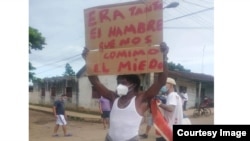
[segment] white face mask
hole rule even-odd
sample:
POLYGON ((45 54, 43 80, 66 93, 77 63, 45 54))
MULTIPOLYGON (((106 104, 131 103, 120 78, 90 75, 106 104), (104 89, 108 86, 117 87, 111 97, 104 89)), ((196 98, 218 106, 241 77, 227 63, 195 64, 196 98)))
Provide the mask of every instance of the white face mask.
POLYGON ((127 95, 127 94, 129 90, 127 86, 120 84, 119 84, 116 89, 117 89, 117 94, 120 96, 127 95))

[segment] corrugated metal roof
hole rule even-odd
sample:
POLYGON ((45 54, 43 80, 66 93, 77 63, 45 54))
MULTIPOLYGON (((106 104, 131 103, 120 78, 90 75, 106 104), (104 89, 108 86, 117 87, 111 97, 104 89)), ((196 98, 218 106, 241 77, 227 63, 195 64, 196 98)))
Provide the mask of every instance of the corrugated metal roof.
POLYGON ((169 76, 172 77, 179 77, 187 79, 189 79, 197 81, 212 82, 214 81, 214 77, 213 76, 200 73, 185 72, 177 71, 169 71, 169 76))

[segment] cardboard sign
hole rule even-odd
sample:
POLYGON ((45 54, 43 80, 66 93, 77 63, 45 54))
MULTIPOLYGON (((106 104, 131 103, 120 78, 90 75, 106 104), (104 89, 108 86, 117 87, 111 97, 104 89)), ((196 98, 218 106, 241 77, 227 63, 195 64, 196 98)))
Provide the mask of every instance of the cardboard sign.
POLYGON ((157 72, 161 72, 163 68, 163 56, 161 52, 159 47, 145 47, 147 48, 139 47, 135 47, 133 48, 119 49, 115 49, 99 51, 93 51, 89 52, 87 60, 87 74, 90 75, 99 75, 118 74, 136 74, 140 73, 157 72))
MULTIPOLYGON (((155 71, 162 71, 162 68, 158 68, 150 69, 145 67, 139 68, 135 67, 130 68, 128 64, 121 64, 124 59, 127 61, 133 62, 138 65, 137 63, 143 60, 146 61, 145 64, 149 64, 149 58, 156 58, 153 54, 140 55, 136 57, 132 56, 120 59, 121 58, 112 59, 102 58, 107 57, 102 54, 104 53, 111 52, 129 51, 138 50, 146 52, 154 45, 162 42, 163 35, 162 28, 163 30, 162 10, 163 12, 162 5, 163 7, 162 0, 149 0, 145 1, 140 1, 130 2, 119 4, 108 5, 91 8, 84 10, 85 24, 85 28, 86 46, 90 51, 87 57, 87 69, 88 75, 97 74, 105 74, 138 73, 143 73, 155 71), (118 69, 122 65, 127 66, 127 70, 125 69, 126 67, 118 69), (100 67, 102 68, 100 71, 100 67), (139 69, 140 71, 136 70, 139 69)), ((162 62, 162 58, 157 57, 157 62, 162 62)), ((161 55, 159 51, 158 56, 161 55)))

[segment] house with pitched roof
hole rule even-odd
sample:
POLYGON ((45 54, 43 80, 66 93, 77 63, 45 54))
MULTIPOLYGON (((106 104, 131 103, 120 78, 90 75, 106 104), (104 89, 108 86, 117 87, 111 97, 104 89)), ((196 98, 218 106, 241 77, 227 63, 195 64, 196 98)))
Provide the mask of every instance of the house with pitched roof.
MULTIPOLYGON (((100 95, 94 88, 89 81, 87 75, 85 74, 86 68, 84 65, 77 73, 76 76, 68 77, 57 77, 47 78, 43 79, 43 83, 35 83, 32 89, 29 93, 29 102, 34 104, 49 105, 53 104, 57 96, 59 96, 62 94, 66 94, 69 98, 67 102, 66 106, 72 108, 83 109, 93 111, 99 111, 99 101, 100 95)), ((208 98, 214 99, 214 77, 209 75, 204 74, 187 72, 173 71, 169 71, 168 75, 176 80, 177 85, 176 86, 178 94, 184 89, 187 91, 189 99, 187 104, 187 108, 192 108, 197 106, 202 100, 205 96, 210 97, 208 98)), ((111 90, 115 90, 117 85, 116 79, 116 75, 99 75, 99 79, 107 88, 111 90)), ((149 74, 140 74, 141 84, 140 89, 145 90, 151 85, 155 78, 157 78, 157 74, 151 73, 149 74)))

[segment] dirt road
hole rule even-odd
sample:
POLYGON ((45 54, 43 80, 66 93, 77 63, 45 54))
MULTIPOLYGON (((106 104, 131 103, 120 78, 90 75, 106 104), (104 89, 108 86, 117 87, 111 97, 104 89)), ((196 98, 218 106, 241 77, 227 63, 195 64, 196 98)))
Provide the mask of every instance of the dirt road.
MULTIPOLYGON (((55 124, 54 117, 52 114, 45 113, 31 110, 29 110, 29 141, 103 141, 108 130, 104 130, 102 124, 98 123, 93 123, 81 121, 72 120, 68 119, 68 131, 74 135, 70 137, 63 137, 63 133, 61 128, 59 128, 59 137, 52 137, 53 129, 55 124)), ((213 116, 209 116, 211 117, 190 118, 191 122, 195 124, 213 124, 213 116)), ((154 130, 153 128, 150 132, 148 139, 144 139, 141 141, 154 141, 155 139, 154 130)), ((140 133, 144 133, 146 124, 141 124, 143 125, 140 128, 140 133)), ((186 115, 190 115, 192 111, 185 111, 186 115)))
POLYGON ((60 136, 58 137, 52 137, 53 130, 55 123, 54 115, 41 112, 35 111, 30 110, 29 113, 29 141, 80 141, 102 141, 104 138, 107 130, 103 129, 101 124, 100 123, 96 123, 84 122, 80 121, 68 120, 68 132, 72 134, 74 135, 70 137, 64 137, 63 135, 62 128, 60 127, 58 132, 60 136))

